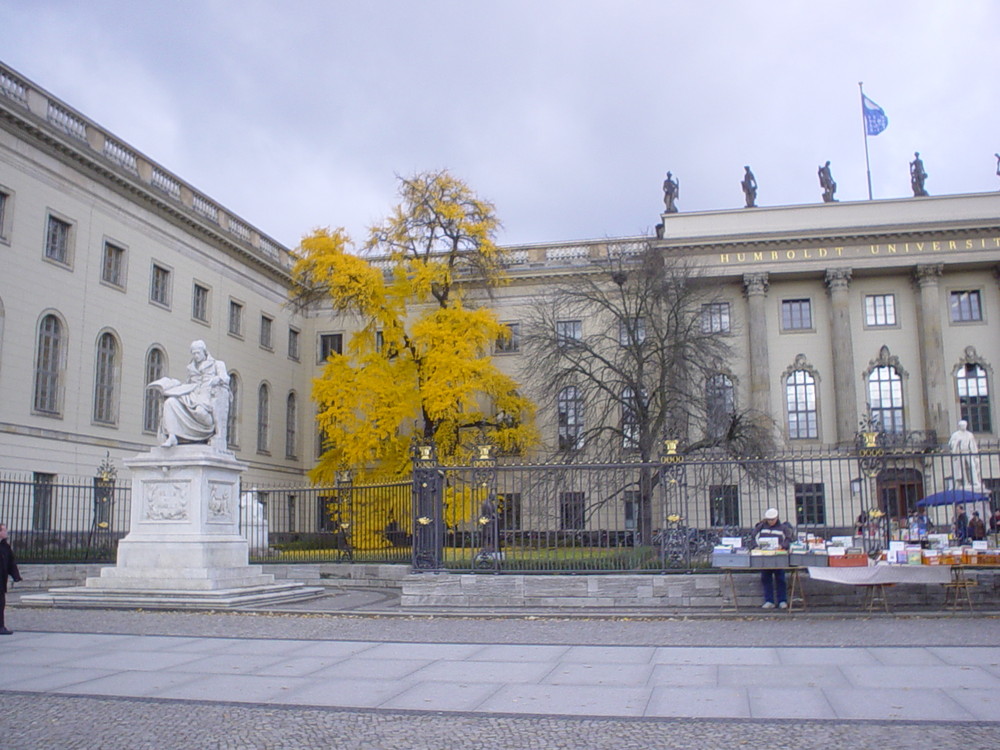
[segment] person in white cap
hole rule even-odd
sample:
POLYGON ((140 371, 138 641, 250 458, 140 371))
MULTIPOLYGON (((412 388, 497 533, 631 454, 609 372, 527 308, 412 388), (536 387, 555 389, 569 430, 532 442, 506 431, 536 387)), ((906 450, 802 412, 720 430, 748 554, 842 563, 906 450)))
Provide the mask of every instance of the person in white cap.
MULTIPOLYGON (((777 509, 770 508, 765 511, 763 519, 754 528, 750 544, 750 548, 767 546, 787 550, 795 536, 791 527, 787 522, 781 522, 777 509)), ((761 579, 765 601, 761 607, 765 609, 772 609, 776 606, 780 609, 787 609, 787 589, 785 575, 785 569, 765 569, 761 571, 761 579)))

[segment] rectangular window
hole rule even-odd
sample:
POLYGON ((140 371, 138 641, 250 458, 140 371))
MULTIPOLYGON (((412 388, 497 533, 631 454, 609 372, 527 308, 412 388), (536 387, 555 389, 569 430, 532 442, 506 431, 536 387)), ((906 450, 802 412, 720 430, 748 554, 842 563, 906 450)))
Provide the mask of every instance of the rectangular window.
POLYGON ((322 364, 328 359, 331 354, 342 354, 342 342, 343 338, 342 334, 320 334, 319 339, 319 353, 318 364, 322 364))
POLYGON ((300 350, 300 332, 293 328, 289 328, 288 335, 288 358, 295 361, 298 361, 300 356, 299 352, 300 350))
POLYGON ((53 494, 56 475, 48 473, 34 472, 33 477, 33 488, 32 531, 47 531, 52 529, 53 494))
POLYGON ((266 315, 262 315, 260 322, 260 338, 259 343, 262 348, 270 350, 273 348, 272 343, 272 339, 273 319, 266 315))
POLYGON ((625 530, 632 531, 637 529, 637 523, 638 513, 641 497, 641 492, 634 490, 629 490, 624 492, 624 526, 625 530))
POLYGON ((731 315, 729 302, 714 302, 701 305, 701 322, 702 332, 707 334, 712 333, 731 333, 731 315))
POLYGON ((121 289, 125 288, 125 261, 126 253, 125 249, 109 242, 105 242, 102 263, 101 279, 105 283, 121 289))
POLYGON ((951 322, 974 322, 983 320, 980 290, 966 290, 964 291, 953 291, 950 295, 951 322))
POLYGON ((243 304, 234 300, 230 300, 229 309, 228 334, 241 338, 243 337, 243 312, 244 308, 243 304))
POLYGON ((739 489, 737 485, 709 485, 709 513, 712 527, 740 526, 739 489))
POLYGON ((150 302, 165 307, 170 307, 170 302, 171 270, 153 263, 150 286, 150 302))
POLYGON ((556 335, 560 346, 566 346, 573 342, 582 340, 582 321, 578 320, 565 320, 556 322, 556 335))
POLYGON ((826 524, 825 509, 825 492, 823 483, 795 483, 796 525, 822 525, 826 524))
POLYGON ((50 215, 48 219, 45 250, 45 258, 64 265, 70 265, 70 236, 72 225, 64 221, 50 215))
POLYGON ((522 516, 521 493, 504 493, 497 496, 498 503, 497 510, 499 521, 499 526, 501 531, 516 531, 522 529, 522 516))
POLYGON ((508 322, 504 324, 509 333, 509 337, 498 337, 495 348, 496 353, 500 354, 517 353, 520 348, 520 324, 517 322, 508 322))
POLYGON ((192 318, 198 321, 204 322, 208 322, 209 306, 209 289, 197 283, 193 285, 192 302, 192 318))
POLYGON ((894 298, 894 294, 881 294, 879 295, 867 295, 864 300, 865 325, 869 327, 891 327, 897 325, 894 298))
POLYGON ((563 492, 559 494, 560 504, 560 530, 581 530, 585 528, 585 492, 563 492))
POLYGON ((4 241, 8 240, 8 229, 9 225, 8 216, 8 209, 10 202, 10 194, 0 189, 0 241, 4 241))
POLYGON ((622 346, 627 346, 634 343, 639 344, 644 342, 646 335, 645 317, 636 317, 628 320, 621 320, 619 323, 619 344, 622 346))
POLYGON ((811 309, 811 301, 808 299, 791 299, 782 301, 782 330, 809 330, 813 328, 811 309))

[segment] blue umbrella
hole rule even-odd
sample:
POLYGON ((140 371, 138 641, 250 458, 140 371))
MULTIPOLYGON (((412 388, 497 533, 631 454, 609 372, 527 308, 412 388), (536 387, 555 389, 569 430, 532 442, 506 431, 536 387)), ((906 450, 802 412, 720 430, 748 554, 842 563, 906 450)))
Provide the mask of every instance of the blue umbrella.
POLYGON ((916 503, 917 506, 934 506, 982 502, 986 502, 990 499, 989 495, 974 492, 969 490, 961 489, 950 489, 928 495, 916 503))

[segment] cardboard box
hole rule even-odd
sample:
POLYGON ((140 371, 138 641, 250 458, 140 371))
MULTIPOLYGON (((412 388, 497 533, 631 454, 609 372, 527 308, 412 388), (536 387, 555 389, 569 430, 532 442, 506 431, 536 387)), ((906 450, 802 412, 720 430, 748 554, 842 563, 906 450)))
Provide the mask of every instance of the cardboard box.
POLYGON ((789 557, 789 561, 791 566, 812 567, 825 567, 829 565, 829 556, 824 553, 821 554, 813 551, 807 552, 792 552, 789 557))
POLYGON ((721 553, 713 552, 712 559, 712 566, 723 568, 750 568, 750 555, 745 552, 735 553, 721 553))
POLYGON ((869 564, 869 560, 867 554, 847 554, 838 556, 829 556, 829 567, 865 567, 869 564))
POLYGON ((766 569, 771 568, 785 568, 790 567, 789 553, 776 553, 765 555, 750 555, 750 567, 755 569, 760 568, 766 569))

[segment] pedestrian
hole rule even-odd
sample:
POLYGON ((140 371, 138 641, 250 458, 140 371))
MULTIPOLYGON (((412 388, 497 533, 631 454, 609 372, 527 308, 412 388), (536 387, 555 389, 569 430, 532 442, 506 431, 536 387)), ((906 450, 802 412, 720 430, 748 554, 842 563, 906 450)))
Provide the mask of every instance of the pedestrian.
POLYGON ((968 517, 965 511, 965 506, 960 504, 956 506, 955 515, 953 520, 952 529, 953 536, 956 542, 961 546, 968 538, 968 517))
MULTIPOLYGON (((771 507, 765 511, 763 519, 754 527, 750 542, 750 549, 755 547, 788 550, 794 536, 791 526, 786 522, 781 522, 777 509, 771 507)), ((788 605, 785 572, 783 568, 761 570, 761 580, 764 598, 763 609, 772 609, 776 606, 780 609, 786 609, 788 605)))
POLYGON ((13 632, 6 628, 4 617, 8 576, 16 582, 22 581, 13 552, 9 544, 6 524, 0 523, 0 573, 2 577, 0 581, 0 635, 9 635, 13 632))
POLYGON ((968 524, 968 539, 974 541, 986 539, 986 527, 984 522, 980 517, 978 511, 973 511, 972 516, 968 524))
POLYGON ((991 516, 989 524, 990 532, 994 534, 1000 533, 1000 509, 996 509, 991 516))

